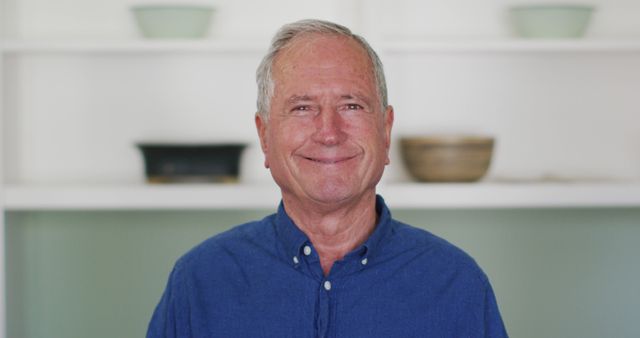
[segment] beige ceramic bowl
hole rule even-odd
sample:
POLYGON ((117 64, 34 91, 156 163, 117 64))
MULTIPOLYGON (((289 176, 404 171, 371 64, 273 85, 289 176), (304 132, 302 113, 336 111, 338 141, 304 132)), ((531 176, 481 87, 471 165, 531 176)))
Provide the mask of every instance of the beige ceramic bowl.
POLYGON ((401 138, 401 146, 402 156, 409 172, 417 181, 434 182, 468 182, 480 180, 486 173, 490 165, 495 140, 491 137, 455 135, 433 135, 429 136, 407 137, 401 138))

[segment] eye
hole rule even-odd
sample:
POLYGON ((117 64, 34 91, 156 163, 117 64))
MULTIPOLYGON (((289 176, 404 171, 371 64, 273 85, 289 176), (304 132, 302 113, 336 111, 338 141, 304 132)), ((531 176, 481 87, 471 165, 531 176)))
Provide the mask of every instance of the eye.
POLYGON ((311 107, 308 105, 297 105, 299 106, 295 106, 290 110, 293 112, 305 112, 311 110, 311 107))
POLYGON ((351 104, 347 104, 346 107, 349 110, 360 110, 364 108, 361 105, 353 103, 349 103, 351 104))
POLYGON ((289 114, 293 116, 309 116, 313 115, 316 110, 315 106, 314 106, 310 104, 301 104, 293 106, 289 111, 289 114))

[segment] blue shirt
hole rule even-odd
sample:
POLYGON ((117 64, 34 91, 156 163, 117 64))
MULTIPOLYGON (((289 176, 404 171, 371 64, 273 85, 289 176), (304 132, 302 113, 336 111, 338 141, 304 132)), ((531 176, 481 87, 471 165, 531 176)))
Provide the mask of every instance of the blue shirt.
POLYGON ((493 338, 507 337, 491 287, 486 276, 472 258, 456 247, 426 231, 393 220, 382 198, 378 195, 376 203, 379 220, 374 231, 365 243, 334 264, 328 276, 324 276, 317 253, 308 238, 292 221, 281 204, 277 213, 258 221, 244 224, 206 240, 178 260, 169 278, 168 284, 150 322, 147 337, 411 337, 493 338))

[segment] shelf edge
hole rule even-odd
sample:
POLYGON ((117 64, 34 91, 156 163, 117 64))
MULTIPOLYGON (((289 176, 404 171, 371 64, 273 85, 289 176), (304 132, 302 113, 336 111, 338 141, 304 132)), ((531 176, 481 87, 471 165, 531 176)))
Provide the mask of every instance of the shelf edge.
MULTIPOLYGON (((280 201, 280 192, 276 185, 257 185, 240 184, 236 185, 155 186, 147 185, 95 187, 41 187, 9 186, 4 188, 6 211, 52 210, 161 210, 168 209, 177 210, 216 209, 274 209, 280 201)), ((391 184, 381 185, 378 190, 392 209, 491 209, 514 208, 543 208, 640 207, 640 184, 615 183, 527 184, 503 184, 487 183, 465 184, 391 184)))
POLYGON ((118 53, 159 52, 163 53, 178 52, 193 52, 238 53, 247 53, 254 54, 266 52, 267 47, 266 43, 262 43, 243 41, 236 42, 232 41, 200 40, 140 40, 118 41, 67 41, 63 40, 55 41, 34 41, 6 40, 1 43, 0 47, 3 53, 7 54, 16 53, 118 53))
MULTIPOLYGON (((24 40, 3 40, 0 44, 0 50, 5 54, 20 53, 98 53, 173 52, 199 52, 264 54, 268 47, 267 42, 249 41, 201 40, 144 40, 107 41, 57 40, 52 41, 24 40)), ((503 39, 501 40, 432 40, 376 41, 372 43, 380 52, 390 54, 398 54, 450 52, 640 52, 640 39, 616 40, 538 40, 516 39, 503 39)))

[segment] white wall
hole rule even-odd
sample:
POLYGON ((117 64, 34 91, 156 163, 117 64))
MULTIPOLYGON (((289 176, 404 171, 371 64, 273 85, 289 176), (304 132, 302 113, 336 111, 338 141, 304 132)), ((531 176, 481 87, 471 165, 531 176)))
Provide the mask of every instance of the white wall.
MULTIPOLYGON (((254 71, 262 52, 226 53, 34 53, 10 54, 5 59, 4 92, 6 178, 9 183, 114 182, 142 181, 142 162, 133 143, 145 139, 237 140, 252 143, 244 156, 243 181, 251 182, 271 180, 262 166, 252 121, 255 97, 254 71)), ((640 170, 640 124, 636 112, 639 101, 634 88, 640 87, 640 62, 637 53, 604 52, 506 53, 388 53, 380 49, 389 79, 390 100, 397 112, 395 135, 433 131, 457 131, 494 134, 499 139, 490 175, 503 178, 636 179, 640 170)), ((347 23, 371 39, 374 46, 384 46, 384 41, 484 40, 510 36, 511 32, 506 15, 508 6, 525 1, 404 0, 400 1, 361 0, 313 2, 296 0, 250 1, 212 0, 217 9, 211 33, 213 39, 251 41, 263 47, 280 24, 305 17, 319 17, 347 23)), ((86 39, 96 42, 139 38, 129 7, 143 1, 33 0, 3 0, 5 34, 10 38, 45 40, 86 39)), ((640 36, 640 2, 627 0, 594 0, 597 10, 587 38, 626 39, 640 36)), ((385 181, 407 179, 396 148, 385 181)))
MULTIPOLYGON (((5 81, 12 85, 5 88, 6 177, 9 183, 133 182, 142 180, 142 161, 134 145, 141 140, 244 141, 252 144, 244 155, 243 179, 248 182, 270 180, 262 165, 253 123, 255 104, 254 70, 260 57, 259 53, 236 55, 217 55, 202 53, 178 55, 110 54, 49 55, 37 54, 7 57, 5 81)), ((396 109, 395 136, 433 131, 458 131, 496 135, 498 140, 491 176, 537 178, 549 176, 579 179, 609 178, 634 179, 640 172, 640 126, 637 113, 640 101, 635 89, 640 87, 640 59, 636 54, 594 53, 549 53, 505 55, 499 53, 383 55, 389 79, 390 101, 396 109)), ((385 180, 404 180, 404 171, 396 147, 385 180)))
MULTIPOLYGON (((458 0, 329 0, 320 2, 308 0, 195 0, 188 3, 212 4, 217 8, 213 32, 216 37, 264 38, 270 36, 282 23, 308 17, 322 18, 337 21, 353 27, 357 31, 380 37, 441 37, 482 36, 487 37, 504 36, 510 34, 505 8, 512 5, 533 3, 528 0, 488 0, 480 1, 458 0)), ((99 38, 119 38, 137 35, 136 28, 128 9, 131 5, 157 3, 181 3, 174 0, 112 0, 108 1, 90 0, 2 0, 6 14, 4 19, 5 33, 9 36, 28 38, 61 38, 76 37, 99 38)), ((634 0, 566 0, 561 3, 585 3, 597 6, 597 12, 589 35, 600 37, 613 36, 640 36, 640 26, 637 20, 640 3, 634 0)), ((539 0, 534 3, 559 3, 554 0, 539 0)))
MULTIPOLYGON (((10 183, 115 182, 142 182, 142 162, 133 144, 139 140, 160 139, 205 140, 237 140, 252 143, 244 156, 243 180, 250 182, 271 180, 262 166, 252 121, 255 97, 254 71, 262 52, 206 53, 103 53, 43 52, 5 54, 3 129, 6 181, 10 183)), ((640 87, 640 59, 637 52, 487 52, 455 53, 388 52, 380 48, 389 81, 390 101, 396 108, 395 135, 450 130, 497 135, 498 141, 491 176, 508 178, 637 179, 640 172, 640 125, 636 111, 639 101, 635 88, 640 87)), ((252 1, 212 0, 217 9, 211 36, 215 39, 253 41, 263 47, 280 24, 309 16, 345 22, 372 39, 374 47, 384 46, 385 41, 482 40, 510 36, 505 8, 525 1, 404 0, 400 1, 360 0, 315 2, 298 0, 252 1)), ((2 29, 8 39, 47 40, 85 39, 96 42, 139 38, 129 8, 143 1, 57 0, 2 0, 2 29)), ((587 38, 627 39, 640 37, 640 2, 628 0, 592 0, 597 9, 587 38)), ((385 181, 407 179, 396 148, 385 181)))

